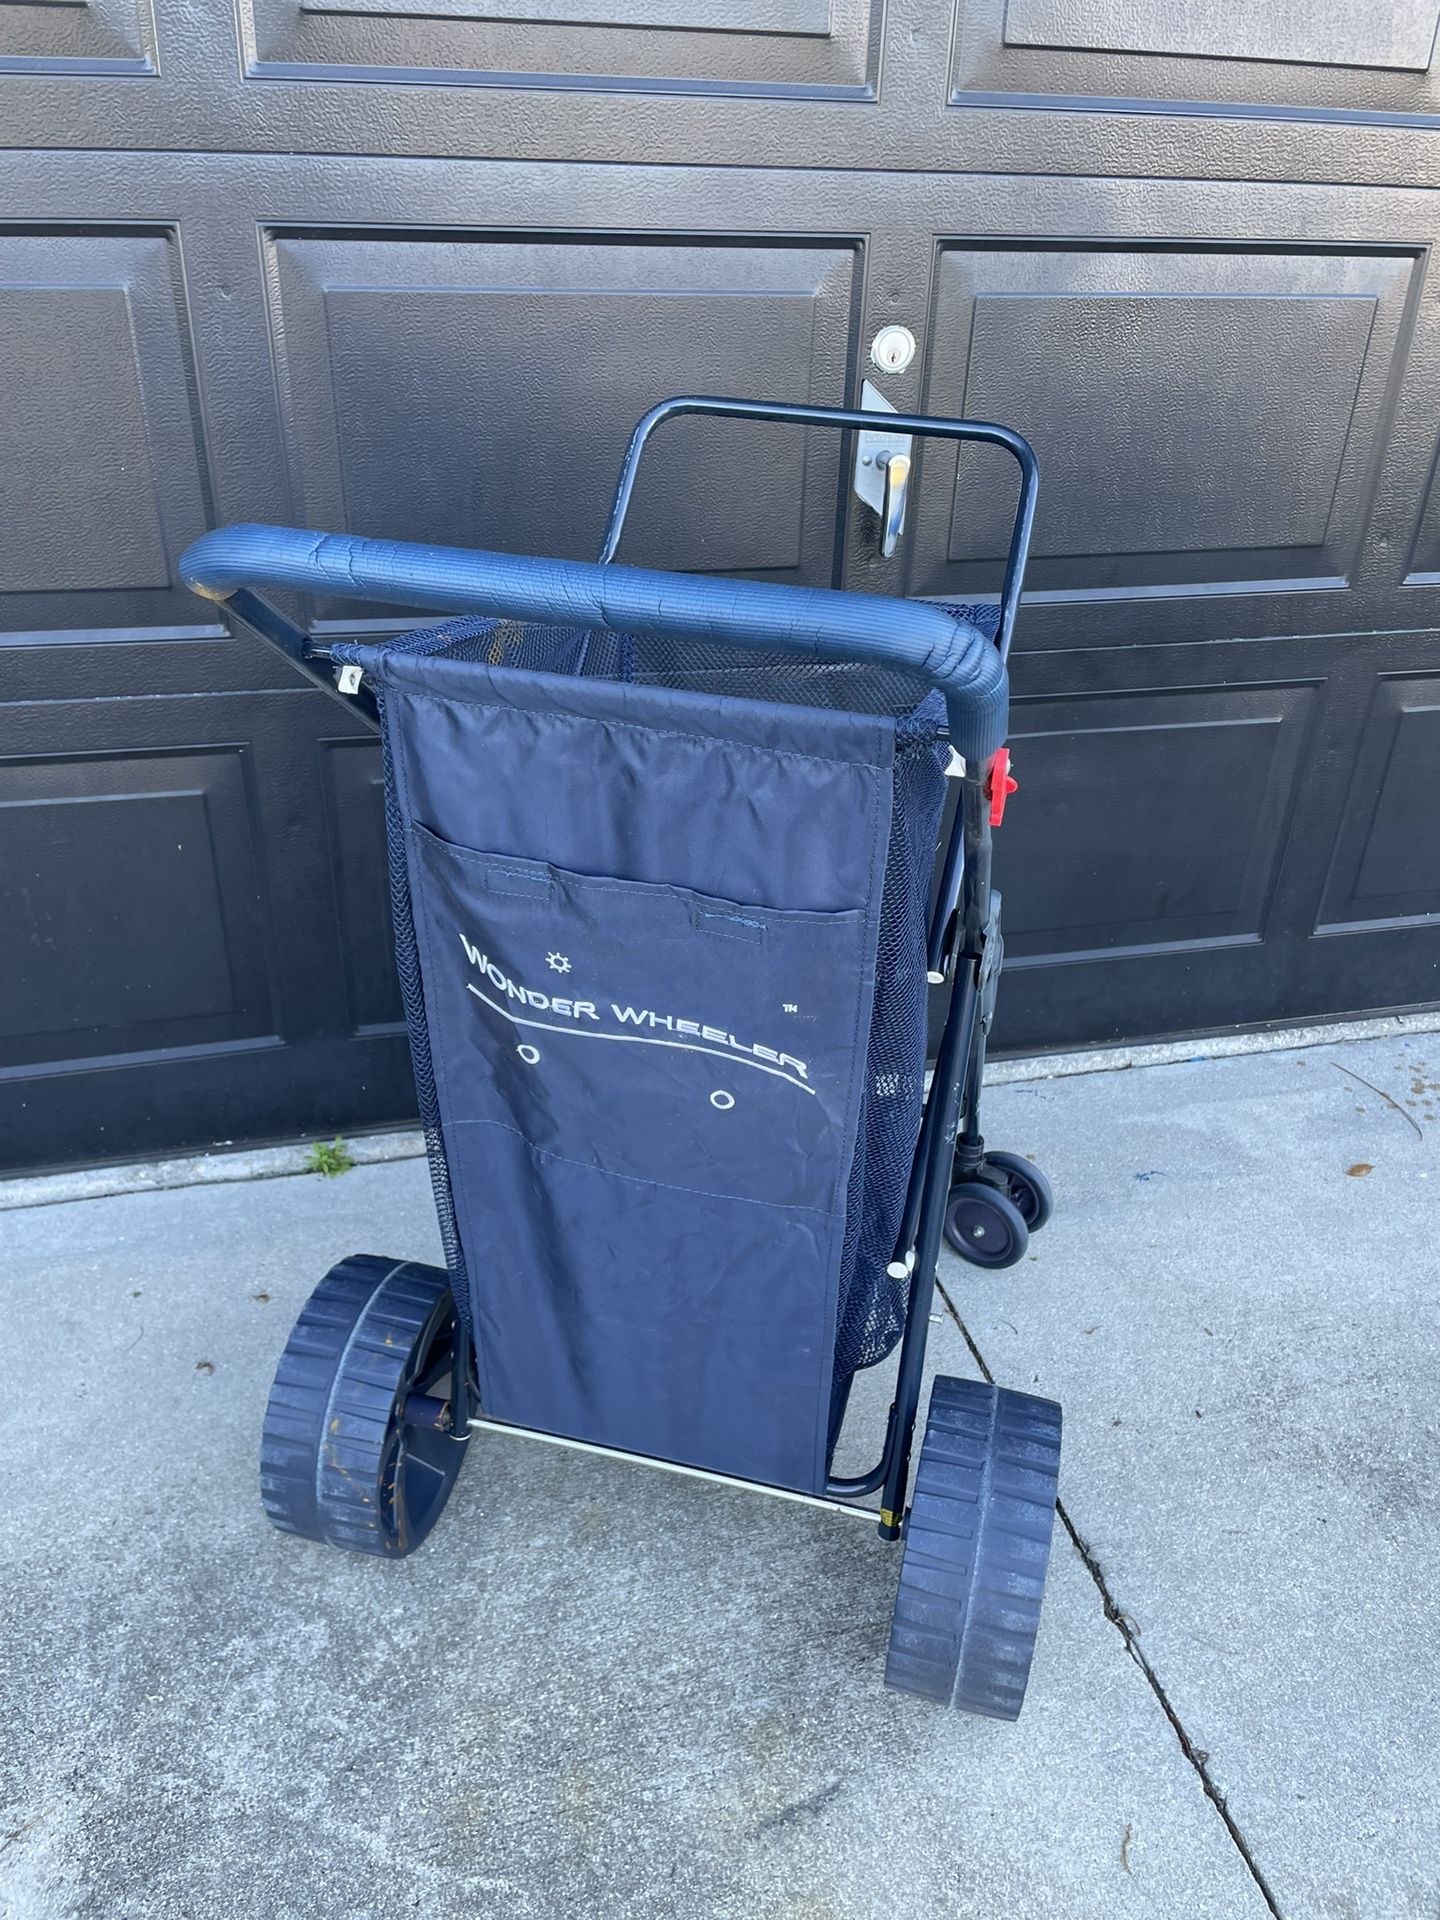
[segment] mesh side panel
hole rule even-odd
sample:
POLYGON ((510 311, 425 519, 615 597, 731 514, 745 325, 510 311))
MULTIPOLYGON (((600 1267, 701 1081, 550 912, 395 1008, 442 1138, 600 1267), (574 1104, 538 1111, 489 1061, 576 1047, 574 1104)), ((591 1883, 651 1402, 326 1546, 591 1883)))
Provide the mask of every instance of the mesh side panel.
POLYGON ((927 695, 927 682, 909 672, 847 663, 800 660, 787 653, 768 654, 718 645, 700 646, 638 638, 634 643, 634 677, 638 682, 718 695, 901 717, 912 712, 927 695))
POLYGON ((633 643, 628 637, 590 631, 582 628, 562 629, 509 620, 471 617, 456 619, 416 632, 392 643, 393 651, 408 653, 444 653, 453 658, 532 672, 600 677, 627 681, 633 679, 633 643))
MULTIPOLYGON (((944 704, 920 679, 901 670, 809 661, 718 646, 697 646, 484 618, 459 618, 421 630, 392 643, 395 652, 436 653, 534 672, 593 676, 735 697, 887 715, 896 719, 893 809, 879 924, 875 997, 867 1048, 866 1087, 846 1203, 835 1348, 837 1385, 859 1367, 874 1365, 892 1350, 904 1327, 909 1282, 887 1275, 921 1124, 927 1044, 926 937, 930 888, 944 798, 944 704)), ((469 1331, 470 1297, 443 1148, 406 870, 403 828, 396 803, 387 747, 385 768, 391 892, 398 971, 443 1246, 462 1322, 469 1331)), ((998 617, 994 606, 959 606, 948 610, 993 635, 998 617)))
MULTIPOLYGON (((799 659, 790 653, 767 653, 721 645, 666 641, 479 617, 453 618, 390 643, 395 652, 446 653, 451 657, 535 672, 579 674, 732 697, 891 716, 899 720, 916 712, 930 692, 925 679, 901 669, 799 659)), ((945 609, 993 636, 999 612, 994 606, 966 605, 945 609)))
POLYGON ((904 1328, 909 1281, 888 1275, 922 1118, 927 1044, 926 938, 931 880, 944 798, 944 709, 938 694, 897 726, 892 814, 878 936, 875 994, 868 1041, 866 1080, 856 1153, 849 1184, 840 1277, 835 1364, 837 1378, 878 1362, 891 1351, 904 1328))
MULTIPOLYGON (((888 1275, 917 1144, 924 1099, 928 1001, 926 947, 930 893, 945 798, 946 749, 943 700, 933 692, 916 705, 916 679, 902 672, 847 667, 838 669, 865 698, 860 709, 897 715, 892 816, 877 945, 875 996, 868 1042, 866 1088, 855 1159, 848 1188, 836 1334, 835 1373, 837 1389, 856 1369, 875 1365, 892 1351, 905 1326, 909 1281, 888 1275), (877 699, 904 701, 894 706, 873 704, 877 699)), ((966 604, 946 609, 993 638, 998 626, 998 605, 966 604)), ((837 669, 819 667, 811 672, 834 675, 837 669)))

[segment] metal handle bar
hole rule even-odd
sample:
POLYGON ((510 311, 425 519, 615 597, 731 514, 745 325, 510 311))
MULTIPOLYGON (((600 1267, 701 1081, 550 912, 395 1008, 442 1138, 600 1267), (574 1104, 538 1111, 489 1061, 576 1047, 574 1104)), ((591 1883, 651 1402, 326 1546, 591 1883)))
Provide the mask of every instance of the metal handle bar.
POLYGON ((248 525, 217 529, 198 538, 180 558, 181 575, 192 591, 217 602, 243 595, 234 612, 255 627, 256 588, 286 589, 647 636, 791 653, 814 660, 870 663, 910 670, 945 692, 952 742, 967 759, 985 757, 1003 742, 1009 696, 1003 659, 978 629, 926 603, 823 589, 653 571, 633 568, 248 525))
POLYGON ((1020 434, 997 424, 900 413, 877 413, 852 408, 756 402, 713 396, 674 396, 652 408, 637 424, 627 449, 599 559, 601 565, 612 562, 620 543, 643 449, 654 431, 667 420, 682 415, 735 417, 801 425, 873 430, 878 423, 893 434, 975 441, 998 445, 1011 454, 1021 469, 1021 490, 1009 546, 995 643, 1004 662, 1008 657, 1033 524, 1038 490, 1038 467, 1034 451, 1020 434))

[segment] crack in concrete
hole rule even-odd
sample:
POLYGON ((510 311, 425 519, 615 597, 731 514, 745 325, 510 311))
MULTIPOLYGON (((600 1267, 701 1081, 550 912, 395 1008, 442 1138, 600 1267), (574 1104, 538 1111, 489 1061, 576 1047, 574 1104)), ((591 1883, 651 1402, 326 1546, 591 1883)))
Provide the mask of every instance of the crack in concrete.
MULTIPOLYGON (((1174 1733, 1183 1754, 1197 1776, 1204 1792, 1225 1826, 1228 1835, 1274 1920, 1285 1920, 1274 1893, 1249 1844, 1230 1811, 1225 1796, 1210 1773, 1208 1753, 1197 1746, 1185 1728, 1158 1675, 1138 1644, 1138 1627, 1119 1604, 1095 1552, 1080 1533, 1063 1502, 1057 1501, 1056 1513, 1100 1595, 1106 1619, 1119 1633, 1125 1648, 1149 1686, 1174 1733)), ((945 1286, 937 1277, 936 1287, 982 1376, 993 1385, 995 1378, 945 1286)))
POLYGON ((842 1792, 845 1782, 836 1778, 806 1796, 770 1814, 753 1825, 749 1831, 752 1839, 781 1828, 794 1825, 821 1811, 842 1792))
POLYGON ((1210 1774, 1207 1753, 1194 1745, 1153 1666, 1138 1646, 1134 1624, 1116 1602, 1095 1553, 1080 1534, 1065 1506, 1057 1501, 1057 1514, 1100 1594, 1107 1620, 1119 1631, 1126 1650, 1146 1680, 1171 1727, 1185 1757, 1195 1771, 1205 1793, 1222 1820, 1230 1837, 1274 1920, 1284 1920, 1275 1895, 1228 1806, 1227 1799, 1210 1774))

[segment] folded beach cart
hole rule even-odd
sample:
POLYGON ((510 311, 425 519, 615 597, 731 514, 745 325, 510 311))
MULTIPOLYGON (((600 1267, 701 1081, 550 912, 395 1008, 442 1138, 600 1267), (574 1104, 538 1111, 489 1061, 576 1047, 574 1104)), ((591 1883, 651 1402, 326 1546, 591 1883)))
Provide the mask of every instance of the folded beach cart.
POLYGON ((206 534, 182 560, 186 580, 381 730, 396 954, 446 1267, 357 1254, 330 1270, 301 1314, 280 1363, 262 1433, 263 1503, 277 1527, 338 1546, 398 1557, 426 1538, 476 1433, 526 1433, 855 1512, 904 1545, 885 1677, 893 1686, 998 1718, 1018 1714, 1033 1652, 1054 1513, 1061 1413, 1053 1403, 978 1380, 936 1379, 912 1480, 912 1447, 941 1232, 980 1265, 1010 1264, 1050 1210, 1045 1180, 1024 1158, 988 1151, 977 1127, 981 1072, 1001 953, 989 842, 1008 790, 1006 663, 1035 503, 1035 459, 1023 439, 995 425, 889 414, 895 432, 998 443, 1020 464, 1019 502, 999 604, 963 608, 614 565, 639 458, 654 428, 684 412, 862 431, 874 413, 689 397, 655 407, 631 439, 602 556, 592 564, 241 525, 206 534), (400 638, 320 645, 260 595, 268 588, 427 608, 444 617, 400 638), (893 1402, 874 1469, 840 1478, 831 1464, 853 1377, 898 1349, 893 1402), (945 1002, 934 1072, 926 1077, 931 996, 945 1002))

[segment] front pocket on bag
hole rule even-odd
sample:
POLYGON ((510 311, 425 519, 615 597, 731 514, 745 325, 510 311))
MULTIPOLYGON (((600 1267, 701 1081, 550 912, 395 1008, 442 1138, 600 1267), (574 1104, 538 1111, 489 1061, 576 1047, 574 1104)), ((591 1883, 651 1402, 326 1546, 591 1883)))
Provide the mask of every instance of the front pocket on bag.
POLYGON ((575 873, 537 862, 455 846, 418 825, 411 832, 427 1011, 447 1139, 470 1125, 502 1127, 520 1136, 536 1154, 616 1177, 754 1204, 835 1214, 842 1205, 853 1139, 871 974, 865 911, 793 912, 715 898, 680 887, 575 873))

